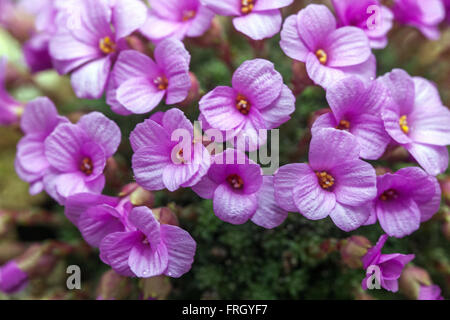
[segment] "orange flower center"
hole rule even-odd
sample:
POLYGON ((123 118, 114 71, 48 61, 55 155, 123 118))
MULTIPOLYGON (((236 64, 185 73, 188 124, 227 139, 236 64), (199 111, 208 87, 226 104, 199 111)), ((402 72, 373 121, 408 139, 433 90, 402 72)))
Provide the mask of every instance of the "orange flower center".
POLYGON ((100 39, 99 43, 99 47, 101 51, 105 54, 109 54, 115 52, 116 50, 116 45, 112 39, 108 36, 101 39, 100 39))
POLYGON ((336 128, 340 130, 349 130, 350 126, 350 122, 346 120, 341 120, 336 128))
POLYGON ((241 0, 241 11, 243 14, 247 14, 251 13, 254 7, 256 0, 241 0))
POLYGON ((318 181, 321 187, 326 190, 330 189, 333 185, 334 185, 335 181, 334 177, 328 173, 324 171, 320 172, 316 172, 316 176, 318 177, 318 181))
POLYGON ((240 94, 238 94, 238 96, 236 98, 236 107, 242 114, 247 115, 248 115, 251 107, 251 105, 247 98, 240 94))
POLYGON ((83 158, 80 164, 80 169, 84 174, 88 176, 92 174, 94 169, 93 166, 92 161, 90 158, 86 157, 84 158, 83 158))
POLYGON ((392 189, 389 189, 384 192, 384 193, 379 196, 380 200, 384 201, 396 199, 398 198, 398 194, 396 190, 392 189))
POLYGON ((177 152, 176 157, 179 162, 184 164, 185 162, 184 156, 184 152, 182 148, 177 152))
POLYGON ((242 189, 244 185, 244 182, 241 177, 236 174, 232 174, 227 177, 227 181, 232 188, 238 190, 242 189))
POLYGON ((196 14, 196 11, 192 10, 187 10, 189 11, 185 11, 183 14, 182 20, 185 21, 191 20, 191 19, 195 18, 196 14))
POLYGON ((323 49, 318 49, 315 54, 321 64, 324 65, 327 63, 328 59, 328 57, 326 53, 323 49))
POLYGON ((168 86, 168 80, 165 76, 162 76, 158 77, 153 81, 155 85, 156 85, 158 89, 162 91, 162 90, 166 90, 168 86))

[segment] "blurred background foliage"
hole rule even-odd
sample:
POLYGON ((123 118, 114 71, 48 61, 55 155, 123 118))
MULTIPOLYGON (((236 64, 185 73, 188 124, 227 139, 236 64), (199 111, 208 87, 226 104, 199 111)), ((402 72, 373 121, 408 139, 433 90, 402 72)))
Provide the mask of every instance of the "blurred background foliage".
MULTIPOLYGON (((229 225, 214 216, 211 200, 202 200, 188 188, 172 193, 164 191, 155 193, 155 207, 169 206, 177 213, 182 227, 189 231, 197 242, 197 251, 192 270, 180 279, 157 278, 146 281, 134 279, 126 280, 129 288, 123 298, 146 297, 180 299, 398 299, 406 298, 401 293, 393 294, 380 290, 363 293, 360 287, 365 272, 360 268, 351 269, 344 262, 339 252, 341 240, 354 235, 364 235, 374 244, 383 232, 379 226, 363 227, 351 233, 342 232, 328 219, 320 221, 310 221, 293 212, 281 226, 273 230, 266 230, 249 222, 240 226, 229 225)), ((60 241, 71 246, 72 250, 47 276, 33 281, 27 290, 13 298, 95 298, 100 279, 108 269, 98 258, 98 252, 85 244, 78 231, 63 215, 64 210, 43 193, 33 197, 29 196, 27 184, 19 180, 14 171, 15 147, 21 136, 19 127, 0 127, 0 211, 21 216, 5 235, 0 236, 0 265, 19 254, 29 245, 36 242, 60 241), (82 291, 68 292, 65 288, 65 265, 78 264, 82 271, 82 291)), ((191 71, 198 77, 202 95, 219 85, 229 85, 233 69, 245 60, 259 57, 271 60, 289 86, 301 87, 296 103, 296 111, 291 120, 280 127, 280 165, 306 161, 310 136, 309 127, 316 112, 327 107, 324 91, 320 87, 309 86, 301 65, 293 65, 292 60, 285 56, 279 46, 279 35, 263 43, 250 41, 234 30, 227 18, 216 18, 216 23, 222 27, 217 45, 206 47, 199 39, 187 39, 185 43, 192 56, 191 71)), ((10 85, 10 91, 18 100, 27 101, 41 95, 47 95, 57 104, 60 113, 67 115, 74 121, 83 113, 96 110, 104 113, 119 125, 123 134, 122 144, 115 158, 115 163, 108 175, 107 194, 116 195, 121 186, 134 180, 130 169, 131 149, 128 142, 129 134, 136 124, 142 122, 149 115, 124 117, 112 113, 104 100, 92 101, 76 99, 71 89, 69 79, 49 70, 30 77, 23 61, 19 42, 0 28, 0 55, 6 55, 14 70, 30 81, 10 85)), ((421 76, 435 82, 438 86, 445 105, 450 106, 450 28, 443 26, 440 41, 428 41, 414 28, 395 26, 389 37, 389 47, 376 51, 379 76, 395 68, 403 68, 414 76, 421 76)), ((433 281, 442 288, 444 297, 450 298, 450 239, 445 231, 444 219, 450 214, 448 206, 443 203, 440 213, 410 236, 402 239, 390 238, 384 252, 414 253, 416 257, 413 263, 427 270, 433 281)), ((387 167, 394 170, 413 163, 399 150, 395 150, 373 164, 377 167, 387 167)), ((197 100, 182 109, 192 121, 199 115, 197 100)), ((285 15, 296 12, 310 2, 296 0, 292 6, 284 10, 285 15)), ((162 105, 157 110, 166 110, 168 106, 162 105)), ((8 299, 12 297, 0 294, 0 298, 8 299)), ((441 175, 440 180, 448 179, 448 175, 441 175)))

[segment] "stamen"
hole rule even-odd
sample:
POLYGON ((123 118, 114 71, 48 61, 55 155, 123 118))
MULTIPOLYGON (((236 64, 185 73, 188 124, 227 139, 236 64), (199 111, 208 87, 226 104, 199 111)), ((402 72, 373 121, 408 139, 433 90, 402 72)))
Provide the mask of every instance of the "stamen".
POLYGON ((410 130, 409 125, 408 127, 407 117, 408 116, 404 115, 400 117, 399 122, 400 127, 405 134, 408 134, 410 130))
POLYGON ((112 39, 108 36, 101 39, 100 39, 99 43, 99 47, 101 51, 105 54, 109 54, 115 52, 116 50, 116 45, 112 39))
POLYGON ((384 192, 384 193, 380 195, 379 199, 383 201, 392 200, 393 200, 398 198, 398 194, 396 190, 392 189, 389 189, 384 192))
POLYGON ((320 49, 316 51, 316 56, 321 64, 324 65, 327 63, 328 59, 328 57, 326 53, 323 49, 320 49))
POLYGON ((177 152, 176 157, 179 162, 184 164, 185 162, 184 156, 184 152, 183 149, 181 149, 177 152))
POLYGON ((166 90, 168 86, 168 79, 164 76, 160 76, 153 80, 153 82, 157 87, 158 89, 162 91, 162 90, 166 90))
POLYGON ((236 174, 232 174, 227 177, 227 181, 233 189, 235 189, 239 190, 243 188, 244 184, 244 182, 241 177, 236 174))
POLYGON ((182 20, 185 21, 191 20, 191 19, 195 18, 196 14, 196 11, 192 10, 187 10, 189 11, 185 11, 183 14, 182 20))
POLYGON ((254 7, 256 0, 241 0, 241 11, 243 14, 247 14, 251 13, 254 7))
POLYGON ((247 98, 240 94, 238 94, 238 96, 236 98, 236 107, 242 114, 247 115, 248 115, 251 107, 251 105, 247 98))
POLYGON ((83 158, 80 165, 80 169, 84 174, 88 176, 92 174, 94 169, 93 166, 92 161, 90 158, 86 157, 84 158, 83 158))
POLYGON ((346 120, 341 120, 336 128, 340 130, 349 130, 350 126, 350 122, 346 120))
POLYGON ((318 178, 319 183, 322 188, 326 190, 330 189, 333 185, 334 185, 335 181, 334 177, 328 173, 324 171, 320 172, 316 172, 316 175, 318 178))

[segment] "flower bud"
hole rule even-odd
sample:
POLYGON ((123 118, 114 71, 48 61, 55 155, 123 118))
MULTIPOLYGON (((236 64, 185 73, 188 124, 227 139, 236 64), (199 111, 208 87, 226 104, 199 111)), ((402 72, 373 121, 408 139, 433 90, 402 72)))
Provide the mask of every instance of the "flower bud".
POLYGON ((292 80, 291 80, 293 87, 293 92, 295 96, 297 96, 301 94, 308 86, 310 86, 314 85, 314 83, 309 77, 307 73, 305 63, 298 61, 293 60, 292 65, 292 80))
POLYGON ((442 192, 442 194, 443 198, 446 203, 446 204, 450 206, 450 178, 449 176, 445 176, 444 178, 439 180, 442 192))
POLYGON ((175 214, 170 208, 166 207, 162 207, 160 208, 156 208, 152 209, 154 216, 158 219, 161 224, 168 224, 178 226, 179 224, 177 216, 175 214))
POLYGON ((154 194, 151 192, 146 190, 139 186, 136 189, 130 193, 130 202, 135 206, 143 206, 152 207, 154 204, 154 194))
POLYGON ((362 268, 362 264, 361 259, 367 252, 371 245, 370 241, 366 238, 362 236, 352 236, 348 238, 341 241, 340 248, 340 252, 343 263, 349 267, 353 269, 362 268))
POLYGON ((172 287, 169 278, 162 275, 154 277, 142 279, 140 281, 139 286, 141 290, 141 300, 163 300, 167 298, 171 291, 172 287))
POLYGON ((190 38, 189 41, 198 46, 205 47, 215 47, 221 44, 223 30, 219 17, 216 17, 212 20, 210 28, 201 36, 200 37, 190 38))
POLYGON ((97 300, 119 300, 127 298, 130 294, 132 289, 130 279, 126 277, 122 276, 118 274, 112 270, 110 270, 103 274, 100 281, 97 291, 97 300))
POLYGON ((428 286, 432 284, 430 277, 427 271, 421 268, 414 266, 407 266, 403 271, 401 276, 399 280, 399 286, 400 290, 403 294, 409 298, 414 300, 418 298, 421 286, 428 286))
POLYGON ((0 291, 8 294, 12 294, 22 290, 27 286, 28 282, 28 274, 21 269, 15 260, 12 260, 5 265, 0 268, 0 291))
POLYGON ((179 106, 184 107, 186 107, 193 103, 193 102, 198 100, 200 96, 200 85, 198 80, 194 73, 190 72, 189 73, 191 84, 191 86, 189 90, 188 95, 185 100, 180 103, 179 102, 179 106))

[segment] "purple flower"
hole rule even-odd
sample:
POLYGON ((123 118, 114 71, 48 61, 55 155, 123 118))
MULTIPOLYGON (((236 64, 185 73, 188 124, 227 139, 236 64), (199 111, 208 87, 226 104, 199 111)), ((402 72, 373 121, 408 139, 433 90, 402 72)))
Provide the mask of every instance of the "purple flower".
POLYGON ((306 63, 306 69, 309 76, 315 83, 326 89, 334 82, 352 74, 367 80, 375 77, 376 69, 376 61, 374 56, 372 55, 368 37, 360 28, 349 26, 338 28, 335 18, 326 6, 312 4, 299 11, 297 15, 291 15, 285 20, 281 34, 280 46, 286 55, 293 59, 306 63))
POLYGON ((426 37, 433 40, 439 40, 440 34, 438 27, 441 22, 445 19, 445 9, 442 0, 429 0, 425 1, 419 0, 395 0, 394 3, 393 10, 395 18, 398 22, 418 28, 422 33, 426 37))
POLYGON ((220 219, 231 224, 243 224, 249 220, 262 227, 270 229, 279 226, 286 218, 288 213, 277 206, 274 195, 273 176, 263 176, 262 171, 259 165, 248 159, 245 154, 239 151, 227 148, 224 152, 214 156, 212 164, 208 172, 199 183, 192 188, 198 195, 206 199, 213 199, 213 206, 215 215, 220 219))
MULTIPOLYGON (((381 287, 389 291, 394 292, 398 292, 398 279, 399 279, 403 269, 410 261, 414 259, 415 255, 411 254, 406 255, 397 253, 391 254, 382 254, 381 251, 388 238, 388 235, 382 235, 375 246, 368 250, 367 254, 362 258, 363 266, 366 270, 371 266, 377 266, 380 270, 379 278, 381 287)), ((362 284, 362 289, 367 290, 367 282, 373 274, 367 274, 366 278, 363 279, 362 284)))
POLYGON ((439 286, 435 285, 428 285, 430 286, 421 285, 419 289, 419 293, 418 300, 444 300, 444 299, 441 294, 441 290, 439 286))
POLYGON ((25 135, 19 142, 17 146, 17 152, 15 162, 15 169, 20 178, 30 184, 30 194, 34 195, 39 193, 44 189, 43 178, 50 166, 45 154, 45 140, 53 131, 57 126, 68 121, 65 117, 59 116, 55 106, 47 97, 40 97, 28 103, 21 120, 21 128, 25 135))
POLYGON ((450 23, 450 0, 443 0, 444 5, 446 10, 446 14, 447 22, 450 23))
POLYGON ((135 228, 122 232, 117 232, 107 235, 102 241, 100 245, 100 256, 103 262, 111 266, 117 273, 127 276, 134 276, 146 278, 164 274, 168 276, 178 278, 190 270, 197 245, 188 232, 176 226, 159 223, 149 208, 145 207, 136 207, 129 213, 129 222, 135 228))
POLYGON ((381 109, 387 102, 389 98, 388 92, 381 83, 376 81, 364 82, 357 77, 352 76, 337 82, 328 88, 326 95, 327 100, 332 111, 321 116, 314 122, 312 129, 313 136, 320 130, 324 128, 334 128, 338 130, 346 130, 355 136, 359 143, 361 150, 360 157, 366 159, 375 160, 381 157, 390 141, 390 137, 386 132, 381 116, 381 109))
POLYGON ((96 194, 88 193, 78 193, 67 198, 65 202, 65 215, 74 225, 78 227, 85 241, 94 247, 99 247, 100 243, 108 234, 116 232, 122 232, 130 229, 128 220, 128 216, 133 206, 127 196, 123 199, 96 194))
POLYGON ((23 47, 23 52, 25 60, 32 73, 50 69, 53 67, 52 60, 48 49, 50 38, 50 36, 46 34, 36 34, 25 43, 23 47))
POLYGON ((410 167, 399 170, 394 174, 388 173, 382 176, 377 176, 377 197, 373 203, 373 210, 371 218, 367 222, 368 225, 374 223, 378 220, 383 230, 390 236, 400 238, 410 234, 419 229, 420 223, 429 220, 439 210, 441 197, 441 190, 438 182, 436 178, 427 174, 421 169, 417 167, 410 167))
POLYGON ((69 27, 64 24, 60 24, 57 34, 50 40, 50 53, 54 61, 55 68, 62 74, 72 72, 71 80, 74 91, 79 98, 86 98, 97 99, 101 97, 107 84, 111 68, 117 56, 118 52, 127 47, 125 38, 140 27, 144 23, 147 9, 141 1, 135 0, 118 0, 114 1, 100 0, 81 0, 78 9, 73 12, 73 19, 78 22, 69 27))
POLYGON ((140 30, 143 35, 154 41, 159 41, 169 37, 181 40, 185 37, 198 37, 202 35, 209 29, 214 13, 201 4, 199 0, 185 0, 181 1, 177 0, 149 0, 150 8, 147 20, 140 30))
POLYGON ((0 56, 0 125, 9 125, 17 122, 19 117, 23 111, 23 105, 17 101, 9 95, 5 88, 5 80, 7 64, 6 58, 0 56))
POLYGON ((44 186, 47 193, 53 197, 59 204, 64 204, 66 198, 74 194, 81 193, 99 193, 103 190, 105 179, 103 172, 106 164, 106 160, 115 153, 120 143, 121 135, 119 127, 112 121, 107 118, 102 114, 97 112, 93 112, 82 117, 76 125, 69 123, 59 125, 45 141, 45 156, 50 166, 44 177, 44 186))
POLYGON ((295 98, 290 90, 283 82, 281 74, 274 69, 274 64, 261 58, 244 62, 235 72, 232 79, 232 87, 219 86, 202 98, 199 103, 199 107, 201 114, 200 118, 205 129, 212 128, 223 132, 218 136, 226 136, 227 140, 232 139, 245 140, 246 149, 254 150, 266 142, 266 135, 260 134, 259 130, 266 130, 276 128, 290 119, 290 115, 295 111, 295 98))
POLYGON ((13 260, 0 267, 0 291, 7 294, 12 294, 22 290, 28 283, 28 275, 24 271, 20 269, 17 263, 13 260))
POLYGON ((201 0, 202 3, 219 15, 228 16, 236 16, 233 20, 233 25, 238 31, 255 40, 261 40, 265 38, 270 38, 280 31, 282 20, 282 16, 279 9, 291 5, 294 0, 224 0, 220 1, 212 0, 201 0))
POLYGON ((170 191, 174 191, 181 187, 190 187, 196 184, 207 172, 210 165, 210 154, 203 145, 200 136, 200 141, 194 140, 194 131, 192 123, 188 120, 182 111, 174 108, 164 113, 158 113, 137 126, 130 135, 130 140, 134 153, 132 160, 132 166, 136 181, 139 185, 148 190, 160 190, 166 188, 170 191), (178 142, 181 137, 182 141, 178 142))
POLYGON ((286 211, 299 212, 309 219, 318 220, 330 216, 334 223, 341 229, 345 231, 350 231, 359 227, 367 221, 370 215, 370 208, 367 204, 376 197, 376 178, 375 171, 371 165, 359 159, 360 147, 357 140, 348 132, 331 129, 322 129, 314 135, 310 143, 309 158, 309 164, 291 164, 281 167, 274 176, 275 194, 278 205, 286 211))
POLYGON ((410 77, 404 70, 396 69, 391 72, 378 79, 383 82, 389 90, 392 98, 392 103, 387 104, 382 111, 382 117, 384 122, 385 128, 394 141, 403 146, 429 174, 436 175, 445 171, 448 166, 448 151, 446 146, 450 144, 450 111, 442 103, 436 86, 427 80, 419 77, 410 77))
POLYGON ((332 2, 335 9, 338 20, 339 26, 354 26, 364 30, 369 39, 371 47, 375 49, 382 49, 386 47, 388 43, 387 35, 393 25, 393 14, 388 7, 380 5, 380 0, 361 0, 357 1, 347 0, 333 0, 332 2))
POLYGON ((155 61, 143 54, 133 50, 127 50, 120 53, 112 73, 110 88, 108 88, 107 101, 115 112, 126 115, 132 113, 140 114, 149 112, 155 108, 165 96, 166 98, 166 104, 173 104, 182 102, 188 95, 191 84, 189 72, 190 55, 181 41, 173 39, 166 39, 159 43, 154 51, 155 61))

